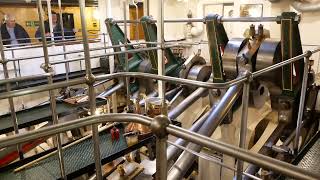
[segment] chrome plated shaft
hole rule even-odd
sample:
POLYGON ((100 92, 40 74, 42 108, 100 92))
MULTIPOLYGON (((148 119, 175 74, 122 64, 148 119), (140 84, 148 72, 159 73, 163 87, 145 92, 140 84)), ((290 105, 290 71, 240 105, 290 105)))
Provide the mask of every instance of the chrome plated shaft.
POLYGON ((191 94, 181 102, 174 108, 170 111, 168 115, 169 119, 173 120, 177 118, 180 115, 189 107, 194 103, 201 97, 205 94, 204 93, 208 91, 207 89, 203 88, 198 88, 191 94))
MULTIPOLYGON (((219 125, 223 119, 230 110, 240 94, 242 89, 242 85, 236 85, 230 88, 229 88, 225 95, 222 98, 220 102, 215 108, 211 110, 209 115, 207 119, 197 133, 198 133, 205 136, 210 136, 219 125)), ((196 158, 195 156, 187 152, 183 152, 174 165, 173 165, 168 174, 168 179, 172 180, 177 179, 181 179, 192 164, 192 163, 196 158)), ((201 149, 203 147, 196 144, 190 144, 187 147, 187 148, 197 152, 199 152, 201 149)))

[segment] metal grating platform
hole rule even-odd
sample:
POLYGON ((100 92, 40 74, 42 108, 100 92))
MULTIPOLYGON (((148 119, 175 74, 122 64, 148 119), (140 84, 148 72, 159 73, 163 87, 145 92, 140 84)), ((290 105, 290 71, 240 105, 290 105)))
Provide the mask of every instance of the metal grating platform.
MULTIPOLYGON (((17 90, 25 88, 32 87, 40 85, 43 85, 48 83, 48 79, 46 78, 39 78, 37 79, 29 80, 16 83, 11 83, 11 90, 17 90)), ((85 76, 85 70, 81 70, 83 71, 78 71, 69 73, 69 78, 72 79, 83 77, 85 76)), ((66 74, 58 74, 53 77, 53 81, 55 82, 59 82, 67 80, 66 79, 66 74)), ((103 68, 95 68, 91 70, 93 74, 100 74, 105 73, 103 68)), ((0 93, 5 92, 6 92, 6 86, 4 85, 0 85, 0 93)))
POLYGON ((320 138, 319 138, 306 154, 302 159, 298 165, 300 167, 307 170, 315 173, 320 174, 320 138))
MULTIPOLYGON (((16 112, 17 117, 19 126, 19 128, 23 128, 31 126, 46 121, 51 121, 51 116, 52 114, 50 108, 50 104, 46 104, 36 107, 16 112)), ((87 107, 89 105, 88 102, 82 103, 78 105, 71 105, 67 103, 63 102, 59 102, 57 101, 56 109, 58 116, 62 116, 77 112, 79 108, 83 107, 87 107)), ((14 130, 13 127, 12 119, 10 114, 8 114, 0 116, 1 125, 0 130, 0 134, 8 133, 14 130)), ((106 100, 97 98, 97 106, 103 105, 107 103, 107 101, 106 100)))
MULTIPOLYGON (((18 173, 14 173, 13 169, 6 172, 0 173, 0 180, 8 180, 6 179, 15 180, 35 180, 42 179, 40 180, 53 179, 57 179, 61 178, 60 173, 58 157, 55 155, 43 160, 36 164, 32 167, 18 173)), ((88 166, 94 166, 93 142, 92 139, 88 139, 78 144, 68 148, 62 153, 64 154, 65 170, 67 175, 83 170, 86 171, 88 166)), ((118 152, 127 148, 127 144, 125 138, 121 135, 119 141, 112 142, 110 134, 105 133, 102 135, 100 135, 100 150, 102 159, 106 158, 118 152)), ((124 130, 121 128, 121 133, 122 135, 124 130)))

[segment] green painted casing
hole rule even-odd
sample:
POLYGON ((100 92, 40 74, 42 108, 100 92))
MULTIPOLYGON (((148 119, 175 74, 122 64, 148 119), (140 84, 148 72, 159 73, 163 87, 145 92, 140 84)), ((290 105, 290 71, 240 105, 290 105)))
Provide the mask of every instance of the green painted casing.
MULTIPOLYGON (((177 57, 176 58, 170 48, 165 48, 164 52, 165 54, 164 55, 167 60, 166 64, 165 65, 165 75, 173 76, 178 77, 183 61, 177 57)), ((156 24, 152 22, 152 18, 148 16, 145 16, 140 19, 143 28, 145 40, 147 42, 157 42, 157 28, 156 24)), ((158 69, 158 63, 157 50, 150 50, 152 51, 147 51, 147 53, 150 59, 152 65, 152 69, 154 73, 156 73, 158 69)), ((147 44, 147 47, 157 47, 157 45, 155 44, 147 44)))
MULTIPOLYGON (((125 39, 123 31, 120 28, 117 24, 113 22, 113 19, 109 18, 105 21, 107 28, 107 29, 111 42, 113 46, 120 45, 125 43, 125 39)), ((143 60, 143 59, 139 53, 129 53, 129 59, 128 63, 129 67, 129 72, 138 72, 138 69, 140 64, 143 60)), ((120 64, 121 68, 122 71, 126 71, 125 66, 125 54, 123 53, 116 55, 116 56, 120 64)), ((114 47, 114 52, 120 52, 122 48, 118 47, 114 47)), ((135 48, 131 45, 127 45, 127 50, 132 50, 135 48)), ((130 42, 127 38, 127 42, 130 43, 130 42)))
MULTIPOLYGON (((127 70, 126 71, 125 58, 125 54, 121 53, 123 54, 119 54, 115 55, 115 56, 119 63, 120 67, 120 71, 138 72, 139 70, 139 66, 143 59, 139 53, 129 53, 128 65, 129 69, 127 70)), ((118 25, 119 24, 114 23, 112 18, 108 18, 105 22, 109 36, 110 39, 113 46, 120 45, 125 43, 125 39, 123 31, 122 31, 118 25)), ((129 86, 130 92, 135 92, 139 89, 139 85, 138 82, 133 82, 135 83, 130 83, 129 86)), ((120 52, 122 48, 118 47, 114 47, 114 52, 120 52)), ((129 45, 128 47, 127 45, 127 50, 132 50, 135 48, 131 45, 129 45)), ((130 42, 127 38, 127 42, 130 43, 130 42)))
POLYGON ((225 47, 229 40, 227 36, 226 32, 222 23, 219 23, 217 19, 218 19, 219 16, 215 14, 211 14, 207 16, 206 16, 205 20, 208 42, 210 57, 211 64, 212 66, 213 78, 213 82, 223 82, 225 81, 223 73, 223 67, 221 53, 221 48, 225 47))
MULTIPOLYGON (((300 35, 299 26, 298 28, 299 21, 295 19, 297 15, 295 12, 283 12, 280 19, 277 23, 281 24, 281 45, 282 61, 289 59, 298 55, 302 54, 302 48, 300 35)), ((282 68, 282 83, 283 95, 291 96, 295 96, 300 89, 303 73, 303 61, 300 60, 292 64, 287 65, 282 68)))

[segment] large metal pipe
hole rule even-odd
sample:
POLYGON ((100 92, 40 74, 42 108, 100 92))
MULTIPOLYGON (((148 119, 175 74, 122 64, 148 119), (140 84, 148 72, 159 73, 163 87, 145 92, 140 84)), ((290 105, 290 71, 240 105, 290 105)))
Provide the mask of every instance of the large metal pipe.
MULTIPOLYGON (((164 0, 158 0, 158 14, 157 33, 157 42, 160 43, 160 50, 159 48, 157 52, 158 64, 158 75, 165 75, 165 64, 164 60, 165 54, 164 48, 165 50, 164 39, 164 0)), ((163 106, 165 103, 165 82, 163 81, 158 81, 158 88, 159 98, 163 99, 163 106)))
MULTIPOLYGON (((210 136, 219 125, 228 112, 229 112, 233 105, 236 101, 241 93, 242 89, 242 83, 241 85, 237 85, 230 87, 226 93, 222 98, 220 102, 215 108, 211 110, 209 115, 207 119, 197 133, 198 133, 205 136, 210 136)), ((181 179, 189 168, 191 167, 192 163, 196 158, 195 156, 187 152, 183 152, 179 158, 174 165, 173 165, 168 174, 168 179, 181 179)), ((199 152, 201 149, 203 147, 195 144, 188 144, 187 148, 197 152, 199 152)))
POLYGON ((169 112, 168 116, 171 120, 175 119, 180 115, 189 107, 201 97, 205 94, 204 93, 208 92, 208 90, 204 88, 198 88, 191 94, 180 103, 174 108, 169 112))
MULTIPOLYGON (((306 179, 310 180, 314 179, 316 180, 320 179, 320 175, 308 171, 304 169, 299 168, 291 164, 287 163, 268 157, 243 149, 221 142, 214 140, 210 138, 184 129, 173 125, 169 125, 166 129, 168 133, 174 136, 185 139, 188 141, 207 147, 213 150, 245 161, 262 167, 273 171, 281 173, 284 175, 298 179, 306 179)), ((36 139, 40 137, 47 137, 56 134, 68 131, 68 130, 82 127, 87 126, 91 124, 96 124, 110 122, 133 122, 142 124, 148 126, 150 126, 153 119, 145 116, 133 114, 104 114, 102 115, 91 116, 71 121, 62 123, 50 126, 27 132, 22 134, 10 136, 9 137, 0 139, 0 148, 2 148, 30 141, 36 139)))
MULTIPOLYGON (((259 151, 258 153, 266 156, 270 156, 272 152, 270 147, 271 147, 279 140, 280 136, 285 128, 286 127, 286 123, 279 123, 277 127, 273 132, 264 145, 259 151)), ((250 165, 249 165, 245 171, 248 174, 254 175, 255 173, 259 171, 260 167, 258 165, 252 164, 250 165)), ((243 176, 243 179, 245 180, 249 180, 250 178, 246 177, 248 176, 243 176)))
MULTIPOLYGON (((309 180, 313 179, 316 180, 320 179, 320 174, 311 172, 304 169, 299 168, 291 164, 284 162, 256 153, 250 152, 249 150, 238 148, 240 147, 233 146, 226 143, 211 139, 211 138, 195 133, 173 125, 169 125, 167 128, 167 132, 172 135, 183 138, 189 141, 210 149, 224 154, 230 156, 243 160, 252 164, 255 164, 265 169, 266 169, 281 173, 283 175, 297 179, 304 179, 309 180), (215 143, 209 143, 213 141, 215 143)), ((190 163, 189 161, 185 163, 190 163)))
POLYGON ((165 98, 170 101, 170 100, 176 96, 178 92, 182 90, 182 88, 184 87, 181 86, 177 87, 167 92, 166 93, 165 98))
POLYGON ((124 83, 122 82, 118 84, 106 91, 99 94, 99 97, 107 97, 111 95, 120 89, 124 87, 124 83))
MULTIPOLYGON (((169 145, 167 149, 167 160, 170 161, 176 159, 183 151, 183 150, 173 145, 169 145)), ((192 126, 192 127, 188 130, 192 132, 197 132, 201 127, 207 119, 209 115, 210 112, 208 111, 195 123, 192 126)), ((185 140, 180 138, 174 142, 174 144, 182 146, 185 146, 189 143, 185 140)))

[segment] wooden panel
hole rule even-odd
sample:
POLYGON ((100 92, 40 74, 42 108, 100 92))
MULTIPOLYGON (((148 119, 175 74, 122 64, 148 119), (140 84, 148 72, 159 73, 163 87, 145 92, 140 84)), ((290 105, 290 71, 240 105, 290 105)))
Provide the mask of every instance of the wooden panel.
POLYGON ((26 25, 26 21, 38 21, 39 19, 36 7, 24 6, 15 7, 13 6, 4 6, 0 7, 0 17, 2 21, 4 18, 4 14, 10 14, 15 15, 17 23, 24 27, 24 28, 27 32, 31 38, 34 38, 35 33, 37 29, 37 27, 27 27, 26 25))
MULTIPOLYGON (((31 27, 26 25, 28 20, 29 21, 38 21, 39 19, 37 10, 36 6, 28 6, 20 5, 18 6, 9 5, 5 6, 1 6, 0 9, 0 19, 3 20, 4 18, 4 14, 8 14, 9 13, 16 16, 16 22, 25 28, 31 38, 35 38, 35 33, 38 27, 31 27)), ((100 29, 100 27, 99 20, 94 17, 95 12, 97 15, 97 8, 95 7, 86 7, 85 12, 86 10, 86 15, 87 27, 89 34, 97 34, 100 29)), ((80 9, 77 7, 63 7, 62 9, 63 13, 72 13, 74 16, 74 20, 75 26, 76 36, 82 36, 81 30, 81 26, 80 9)), ((52 10, 56 12, 59 12, 58 7, 53 5, 52 10)), ((96 35, 94 36, 89 36, 89 38, 97 38, 97 36, 96 35)), ((44 18, 47 19, 47 17, 44 18)), ((46 8, 45 11, 46 13, 46 8)))
MULTIPOLYGON (((132 23, 131 25, 130 23, 130 39, 132 40, 136 40, 136 34, 137 28, 137 24, 132 23)), ((135 20, 137 19, 137 15, 136 8, 132 6, 130 6, 129 9, 130 20, 135 20)), ((138 27, 139 39, 144 39, 144 36, 142 27, 140 23, 139 23, 138 27)), ((138 19, 140 20, 141 16, 142 18, 144 14, 143 7, 144 6, 138 6, 138 19)))

